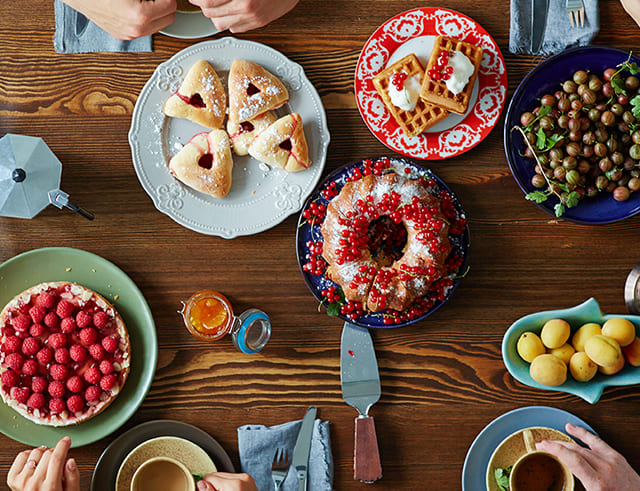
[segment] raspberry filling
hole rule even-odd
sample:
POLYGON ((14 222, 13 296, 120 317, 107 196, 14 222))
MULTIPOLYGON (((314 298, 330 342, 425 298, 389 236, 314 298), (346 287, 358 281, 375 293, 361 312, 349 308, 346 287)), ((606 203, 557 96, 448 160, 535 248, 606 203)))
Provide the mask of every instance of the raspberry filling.
POLYGON ((181 100, 190 105, 197 108, 205 108, 206 106, 200 94, 196 93, 191 96, 186 96, 176 92, 176 94, 181 100))
POLYGON ((240 133, 247 133, 253 131, 255 127, 254 126, 251 122, 247 121, 240 123, 240 133))
POLYGON ((212 168, 213 160, 213 155, 210 153, 206 153, 199 158, 198 163, 199 166, 206 169, 210 169, 212 168))
POLYGON ((262 91, 250 82, 247 88, 247 95, 250 96, 254 95, 262 91))
POLYGON ((290 139, 286 139, 279 144, 279 147, 288 152, 291 152, 292 148, 292 144, 290 139))

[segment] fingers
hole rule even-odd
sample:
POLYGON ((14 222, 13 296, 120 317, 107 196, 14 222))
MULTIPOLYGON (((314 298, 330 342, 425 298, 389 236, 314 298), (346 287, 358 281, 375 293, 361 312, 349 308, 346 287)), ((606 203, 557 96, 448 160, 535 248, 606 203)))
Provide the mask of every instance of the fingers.
POLYGON ((57 444, 53 451, 49 455, 49 464, 47 468, 46 477, 47 481, 54 483, 56 482, 60 482, 63 476, 66 459, 68 451, 71 445, 71 441, 69 437, 65 435, 57 444))
POLYGON ((199 484, 204 481, 211 487, 198 487, 199 491, 257 491, 257 488, 253 479, 249 474, 243 473, 235 473, 216 472, 205 475, 203 480, 198 483, 199 484))
POLYGON ((79 471, 76 464, 75 460, 71 458, 67 460, 66 464, 64 467, 63 491, 80 491, 80 478, 79 471))
POLYGON ((546 440, 535 444, 536 448, 548 452, 556 457, 571 470, 574 475, 583 482, 588 482, 593 480, 597 474, 592 463, 586 457, 581 451, 587 449, 582 449, 579 445, 572 443, 546 440))
POLYGON ((215 488, 208 482, 204 480, 200 480, 199 482, 198 480, 197 487, 198 491, 215 491, 215 488))
POLYGON ((7 479, 10 480, 16 475, 21 472, 25 465, 29 457, 30 451, 26 450, 19 453, 16 457, 8 473, 7 479))
POLYGON ((589 432, 585 429, 575 425, 567 423, 565 427, 566 431, 571 435, 577 438, 589 446, 593 450, 598 453, 607 454, 605 453, 616 452, 610 446, 598 437, 589 432))

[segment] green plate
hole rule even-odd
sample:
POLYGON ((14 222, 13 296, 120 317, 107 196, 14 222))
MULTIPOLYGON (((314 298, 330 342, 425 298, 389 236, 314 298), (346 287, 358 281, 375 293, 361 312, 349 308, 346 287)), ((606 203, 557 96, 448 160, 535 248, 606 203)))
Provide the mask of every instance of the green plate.
POLYGON ((39 425, 25 418, 5 404, 0 404, 0 432, 13 439, 32 446, 46 445, 52 447, 65 435, 70 436, 73 448, 97 441, 118 429, 138 408, 148 392, 154 376, 157 359, 157 341, 154 321, 149 307, 144 297, 133 281, 120 269, 112 263, 96 255, 82 250, 70 248, 42 248, 23 253, 8 260, 0 265, 0 306, 4 306, 19 293, 41 282, 66 281, 80 284, 102 295, 114 305, 124 320, 130 337, 132 361, 128 378, 122 391, 110 406, 96 417, 77 425, 58 427, 39 425))

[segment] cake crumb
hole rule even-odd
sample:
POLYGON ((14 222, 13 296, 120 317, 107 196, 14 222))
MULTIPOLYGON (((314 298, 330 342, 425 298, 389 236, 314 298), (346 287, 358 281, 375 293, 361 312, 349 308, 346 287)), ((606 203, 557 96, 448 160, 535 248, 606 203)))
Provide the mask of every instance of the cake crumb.
POLYGON ((95 274, 96 270, 95 268, 94 268, 92 268, 92 272, 94 272, 95 274))
POLYGON ((118 300, 119 299, 119 295, 115 295, 114 298, 114 300, 118 300))
POLYGON ((71 267, 67 267, 66 270, 66 272, 69 272, 73 269, 71 267))

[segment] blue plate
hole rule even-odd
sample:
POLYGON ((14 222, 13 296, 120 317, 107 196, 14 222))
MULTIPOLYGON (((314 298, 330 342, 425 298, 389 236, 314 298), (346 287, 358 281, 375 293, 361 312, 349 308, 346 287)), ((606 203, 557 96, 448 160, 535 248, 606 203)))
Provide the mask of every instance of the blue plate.
MULTIPOLYGON (((305 282, 316 299, 321 303, 324 299, 321 294, 322 290, 330 286, 341 287, 323 276, 312 275, 302 269, 302 265, 306 260, 309 253, 307 242, 321 240, 320 224, 309 225, 302 214, 308 207, 311 202, 327 205, 329 201, 322 196, 321 191, 326 189, 331 182, 336 182, 338 192, 346 182, 346 179, 355 168, 364 169, 364 160, 338 168, 332 172, 313 192, 307 200, 303 207, 299 218, 296 238, 298 263, 305 282)), ((339 313, 339 318, 362 327, 371 328, 403 327, 422 320, 435 311, 448 300, 455 290, 461 278, 459 275, 466 271, 469 242, 468 223, 463 233, 459 235, 449 235, 449 239, 452 245, 452 251, 460 255, 464 262, 458 269, 457 275, 453 279, 453 285, 448 291, 444 300, 435 302, 432 308, 419 317, 397 324, 389 325, 383 323, 383 311, 376 313, 365 313, 353 321, 339 313)), ((435 181, 434 194, 444 191, 452 197, 452 201, 459 216, 467 217, 458 199, 445 183, 430 170, 404 159, 390 158, 392 166, 404 175, 406 167, 411 169, 410 177, 415 178, 422 175, 435 181)), ((429 299, 429 293, 422 298, 429 299)), ((367 159, 375 161, 380 159, 367 159)))
MULTIPOLYGON (((561 83, 571 78, 576 70, 587 70, 601 75, 605 69, 613 67, 626 61, 629 56, 626 52, 612 48, 591 46, 567 50, 549 58, 538 65, 524 78, 515 91, 506 113, 504 132, 504 143, 507 160, 511 171, 518 184, 525 194, 538 190, 531 185, 531 179, 534 174, 534 160, 523 156, 526 149, 526 145, 522 136, 518 131, 512 131, 512 128, 520 124, 521 113, 532 110, 540 104, 539 99, 545 94, 552 94, 561 89, 561 83)), ((602 193, 593 198, 585 198, 575 208, 567 208, 562 218, 574 222, 586 224, 600 224, 618 221, 637 214, 640 210, 640 192, 634 192, 627 201, 621 202, 615 201, 610 193, 602 193)), ((545 202, 536 205, 555 217, 554 207, 558 202, 557 197, 550 197, 545 202)), ((640 64, 640 59, 632 56, 630 61, 640 64)))
POLYGON ((565 392, 578 396, 592 404, 598 401, 605 387, 632 385, 640 383, 640 367, 633 367, 628 364, 619 372, 613 375, 605 375, 598 373, 594 378, 587 382, 577 382, 568 374, 566 382, 560 386, 550 387, 541 384, 532 379, 529 373, 529 364, 518 355, 516 347, 520 335, 527 331, 539 333, 545 322, 552 319, 560 318, 566 320, 571 326, 573 332, 585 323, 593 322, 601 325, 609 319, 619 317, 625 318, 636 324, 636 331, 640 325, 640 316, 628 315, 603 315, 596 299, 591 298, 581 304, 568 309, 545 311, 528 315, 516 321, 505 333, 502 344, 502 353, 504 362, 511 375, 523 384, 542 389, 565 392))
POLYGON ((565 432, 564 426, 568 423, 580 426, 593 433, 598 434, 585 422, 567 411, 545 406, 530 406, 513 410, 502 415, 494 420, 479 433, 468 450, 463 467, 462 478, 462 491, 486 491, 485 478, 490 459, 494 451, 503 440, 514 432, 530 427, 543 426, 565 432))

